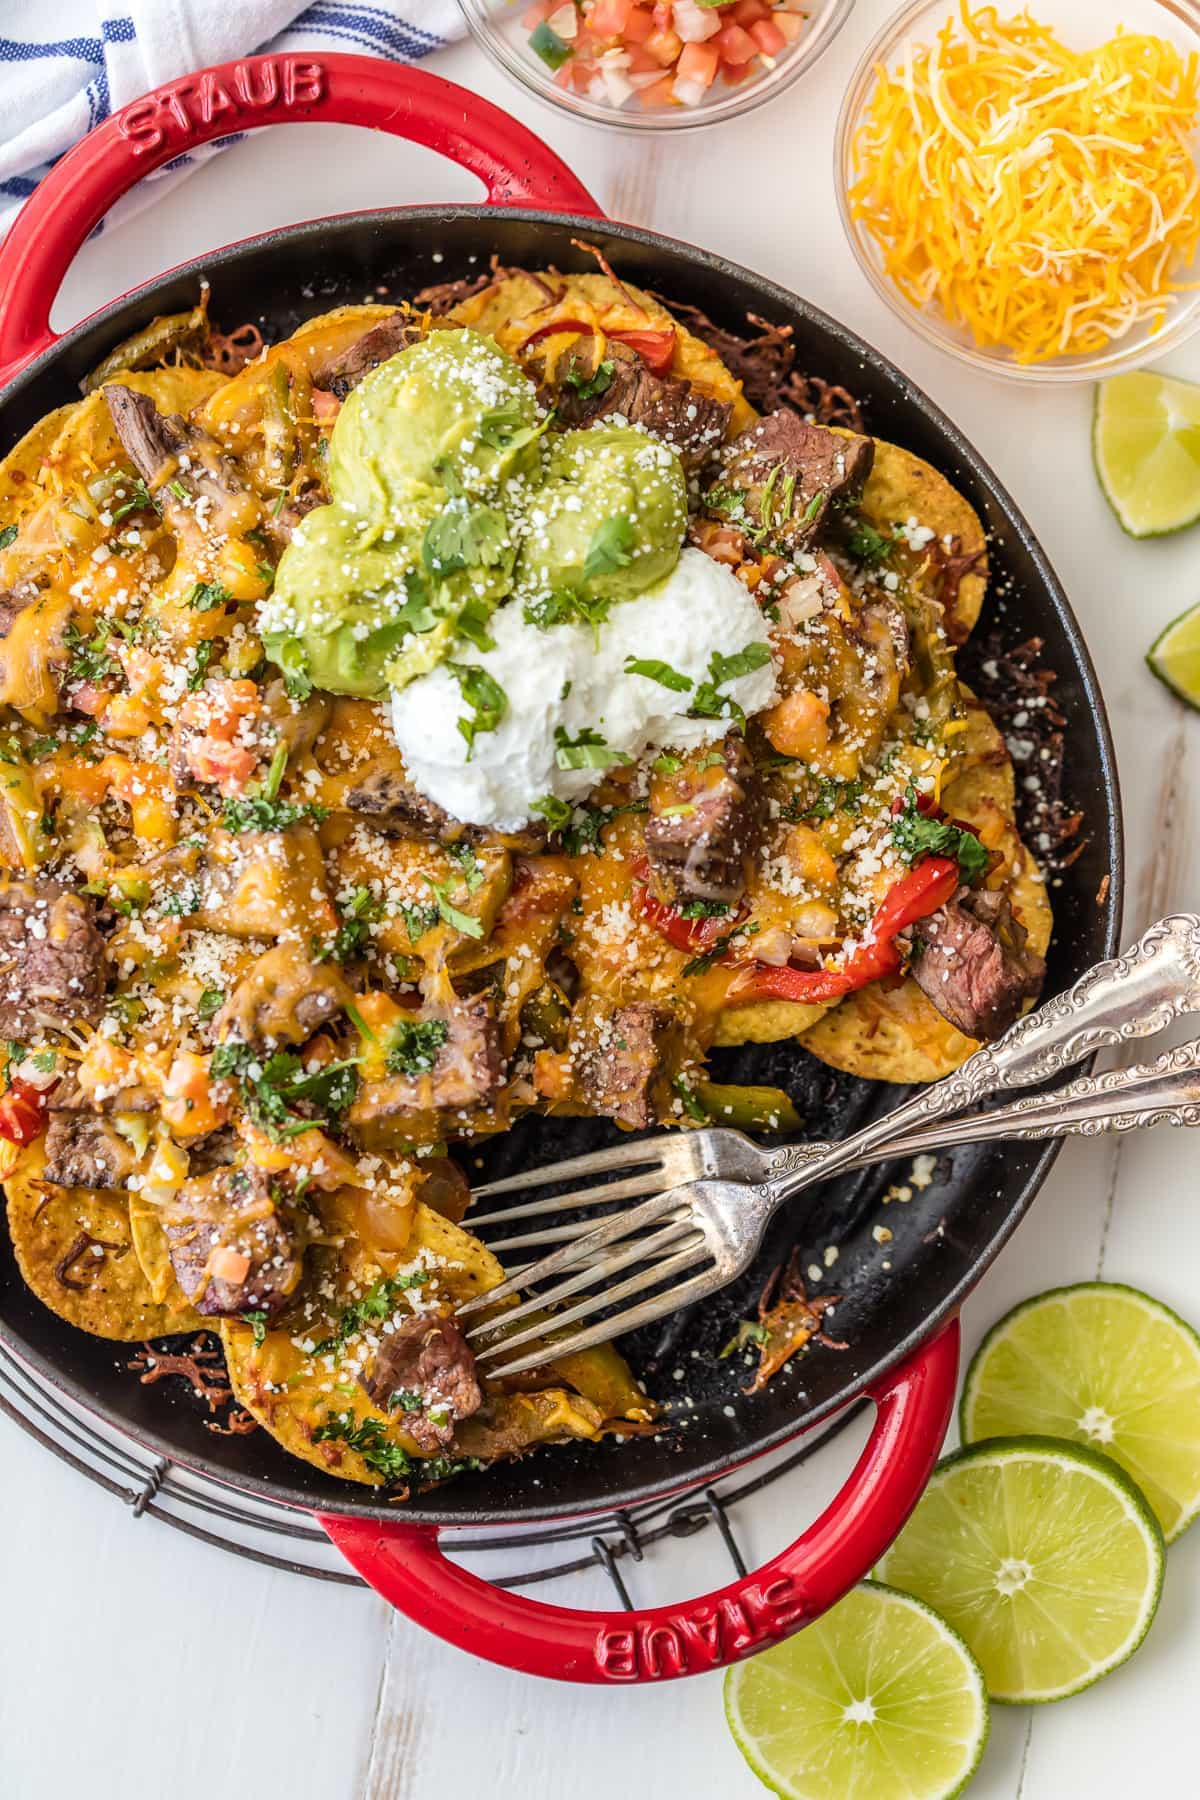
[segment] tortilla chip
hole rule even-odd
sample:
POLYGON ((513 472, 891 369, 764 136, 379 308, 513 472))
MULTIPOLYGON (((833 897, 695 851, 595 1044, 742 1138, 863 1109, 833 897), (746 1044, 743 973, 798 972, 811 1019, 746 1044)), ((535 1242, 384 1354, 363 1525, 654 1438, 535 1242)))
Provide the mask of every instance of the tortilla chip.
POLYGON ((39 1299, 66 1322, 105 1339, 134 1342, 192 1328, 199 1322, 188 1307, 182 1313, 156 1301, 134 1249, 128 1204, 124 1194, 79 1188, 66 1189, 39 1180, 43 1163, 40 1146, 32 1146, 19 1170, 5 1181, 9 1230, 20 1274, 39 1299))
MULTIPOLYGON (((955 635, 965 638, 978 620, 986 591, 988 576, 985 529, 973 507, 936 468, 907 450, 877 438, 875 460, 860 501, 861 515, 880 532, 889 535, 895 525, 913 519, 935 532, 938 543, 959 540, 958 554, 983 553, 979 561, 960 580, 952 617, 958 629, 955 635)), ((889 565, 913 585, 932 595, 936 584, 928 552, 914 550, 902 543, 894 547, 889 565)))
POLYGON ((726 438, 731 438, 759 417, 742 395, 741 386, 712 349, 677 321, 661 303, 631 284, 622 283, 624 294, 602 273, 586 273, 567 276, 547 274, 541 279, 562 297, 548 305, 544 286, 524 274, 514 274, 456 305, 446 316, 494 337, 501 348, 514 355, 532 332, 559 318, 598 323, 604 330, 664 330, 674 326, 676 339, 671 373, 690 381, 703 392, 733 407, 726 438))
POLYGON ((131 1237, 135 1253, 155 1303, 167 1307, 178 1321, 171 1330, 182 1331, 207 1327, 207 1322, 192 1306, 178 1284, 170 1257, 168 1241, 159 1208, 139 1195, 131 1195, 128 1202, 131 1237))
MULTIPOLYGON (((230 1378, 237 1401, 290 1453, 330 1473, 368 1485, 382 1485, 385 1477, 342 1437, 316 1435, 332 1417, 345 1422, 352 1433, 366 1424, 380 1443, 397 1448, 419 1465, 425 1454, 402 1428, 403 1417, 377 1409, 352 1374, 331 1377, 323 1358, 314 1365, 295 1344, 295 1318, 267 1331, 259 1343, 251 1326, 228 1319, 220 1324, 230 1378)), ((460 1425, 448 1457, 492 1461, 546 1442, 600 1437, 606 1429, 635 1430, 648 1425, 654 1413, 617 1352, 608 1346, 546 1367, 561 1379, 555 1384, 517 1393, 485 1387, 486 1401, 480 1412, 460 1425)), ((404 1260, 413 1261, 421 1251, 436 1274, 437 1295, 458 1304, 501 1283, 505 1273, 495 1257, 471 1234, 418 1201, 404 1260)), ((331 1336, 340 1309, 372 1280, 362 1247, 344 1238, 331 1274, 336 1292, 330 1303, 327 1322, 331 1336)), ((306 1318, 303 1330, 319 1335, 322 1328, 306 1318)), ((346 1216, 334 1195, 330 1215, 346 1216)))

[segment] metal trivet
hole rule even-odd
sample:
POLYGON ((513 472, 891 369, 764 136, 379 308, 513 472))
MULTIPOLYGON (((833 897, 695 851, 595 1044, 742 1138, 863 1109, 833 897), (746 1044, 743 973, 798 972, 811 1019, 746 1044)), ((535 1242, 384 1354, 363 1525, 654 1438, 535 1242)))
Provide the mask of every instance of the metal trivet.
MULTIPOLYGON (((136 1518, 151 1517, 204 1542, 276 1569, 346 1585, 365 1586, 360 1577, 348 1570, 324 1534, 295 1510, 227 1487, 152 1452, 81 1408, 0 1344, 0 1410, 61 1461, 127 1505, 136 1518)), ((826 1443, 871 1406, 863 1399, 793 1448, 761 1460, 758 1473, 742 1480, 694 1488, 685 1494, 573 1523, 487 1534, 455 1531, 450 1542, 455 1554, 584 1544, 584 1553, 519 1573, 489 1577, 497 1587, 523 1587, 600 1567, 607 1572, 623 1609, 633 1608, 619 1565, 624 1558, 640 1563, 651 1546, 665 1539, 689 1538, 714 1526, 738 1575, 748 1572, 729 1519, 729 1511, 807 1463, 826 1443)))

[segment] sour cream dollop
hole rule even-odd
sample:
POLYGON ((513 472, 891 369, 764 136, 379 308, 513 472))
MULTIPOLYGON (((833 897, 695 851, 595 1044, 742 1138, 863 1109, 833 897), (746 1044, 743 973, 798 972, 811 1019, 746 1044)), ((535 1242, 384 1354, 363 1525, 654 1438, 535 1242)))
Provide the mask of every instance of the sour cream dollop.
MULTIPOLYGON (((614 605, 597 638, 588 627, 570 624, 543 630, 525 620, 519 598, 503 608, 492 619, 493 650, 463 649, 456 662, 484 668, 506 694, 507 710, 497 729, 477 734, 470 752, 457 722, 471 715, 458 679, 442 665, 392 695, 393 730, 409 777, 418 789, 459 821, 517 831, 532 818, 534 805, 546 796, 577 803, 603 778, 603 767, 560 768, 558 731, 569 741, 595 732, 611 750, 637 760, 648 748, 694 749, 723 738, 729 719, 687 718, 694 690, 709 679, 713 653, 730 656, 767 640, 767 626, 753 598, 731 571, 696 548, 686 547, 667 578, 630 600, 614 605), (687 692, 675 691, 650 677, 625 671, 628 659, 661 662, 692 684, 687 692)), ((769 706, 776 694, 776 669, 771 661, 721 684, 720 690, 749 716, 769 706)))

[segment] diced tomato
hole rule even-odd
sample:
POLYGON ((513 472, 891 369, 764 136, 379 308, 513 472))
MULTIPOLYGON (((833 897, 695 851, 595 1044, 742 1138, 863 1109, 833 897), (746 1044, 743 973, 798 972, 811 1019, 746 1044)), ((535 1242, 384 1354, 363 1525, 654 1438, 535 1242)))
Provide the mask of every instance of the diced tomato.
POLYGON ((653 11, 647 6, 638 4, 632 6, 625 27, 624 35, 627 46, 643 45, 656 28, 653 11))
POLYGON ((521 23, 524 28, 531 32, 543 21, 554 8, 556 0, 537 0, 537 3, 529 7, 521 18, 521 23))
POLYGON ((247 782, 258 766, 258 756, 248 748, 213 737, 206 736, 195 740, 186 747, 185 759, 188 770, 199 781, 217 786, 223 794, 234 795, 243 791, 247 782))
POLYGON ((673 357, 676 337, 675 328, 662 330, 641 330, 635 329, 612 331, 609 336, 634 350, 654 373, 663 374, 669 371, 673 357))
POLYGON ((749 27, 749 33, 764 56, 777 56, 786 46, 787 40, 771 18, 754 22, 749 27))
POLYGON ((931 856, 915 866, 892 887, 872 919, 868 941, 850 955, 840 969, 802 969, 754 963, 730 985, 730 999, 749 1000, 780 999, 802 1004, 819 1004, 838 999, 900 969, 903 957, 895 940, 899 934, 949 901, 961 881, 957 861, 931 856))
POLYGON ((314 418, 318 425, 332 424, 341 410, 342 402, 335 394, 327 390, 314 388, 312 392, 312 405, 314 418))
POLYGON ((678 60, 677 71, 680 78, 690 81, 695 81, 706 87, 715 80, 720 60, 719 53, 714 43, 706 41, 685 43, 678 60))
POLYGON ((683 48, 683 41, 672 28, 655 30, 645 41, 645 48, 660 66, 671 67, 675 64, 683 48))
POLYGON ((772 21, 778 30, 788 42, 795 41, 801 34, 805 28, 806 20, 803 14, 775 11, 772 21))
POLYGON ((633 5, 633 0, 596 0, 588 18, 588 27, 596 36, 619 38, 624 34, 633 5))
POLYGON ((672 28, 673 8, 672 0, 656 0, 653 9, 653 17, 656 28, 662 31, 672 28))
POLYGON ((735 568, 742 564, 746 555, 746 540, 743 532, 736 528, 724 525, 705 525, 700 546, 713 560, 735 568))
POLYGON ((722 60, 727 65, 735 67, 751 62, 758 55, 758 47, 748 31, 734 22, 723 28, 718 37, 714 40, 722 60))
POLYGON ((24 1147, 39 1136, 45 1125, 50 1089, 43 1091, 35 1089, 19 1081, 14 1081, 0 1099, 0 1138, 19 1147, 24 1147))
POLYGON ((729 15, 736 24, 748 28, 755 23, 769 18, 771 9, 765 0, 737 0, 729 15))
POLYGON ((674 78, 673 74, 667 74, 660 80, 640 90, 638 97, 640 104, 648 108, 678 104, 673 92, 674 78))
POLYGON ((625 72, 627 76, 654 73, 657 77, 659 66, 653 57, 641 45, 635 44, 627 51, 630 60, 628 68, 625 72))

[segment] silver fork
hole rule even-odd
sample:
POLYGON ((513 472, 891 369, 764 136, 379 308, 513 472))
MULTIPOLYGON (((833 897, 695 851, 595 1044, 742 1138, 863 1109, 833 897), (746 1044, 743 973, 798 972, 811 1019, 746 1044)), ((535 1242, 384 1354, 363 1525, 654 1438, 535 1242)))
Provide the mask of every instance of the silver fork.
MULTIPOLYGON (((1200 1010, 1200 917, 1177 913, 1158 922, 1122 957, 1096 965, 1069 989, 1018 1021, 1001 1040, 980 1050, 952 1075, 838 1145, 816 1143, 763 1150, 737 1132, 719 1128, 627 1144, 490 1184, 478 1194, 498 1195, 565 1179, 628 1168, 641 1173, 470 1219, 472 1226, 559 1214, 565 1209, 654 1194, 652 1198, 595 1226, 575 1223, 491 1241, 495 1250, 555 1242, 562 1246, 462 1308, 464 1315, 556 1276, 567 1278, 469 1333, 474 1339, 501 1331, 504 1336, 478 1351, 481 1359, 494 1359, 546 1333, 545 1309, 629 1269, 625 1279, 555 1315, 555 1331, 706 1262, 712 1266, 669 1291, 558 1343, 560 1355, 610 1338, 727 1284, 751 1260, 771 1212, 801 1188, 847 1168, 923 1148, 998 1136, 1023 1123, 1019 1136, 1053 1136, 1107 1128, 1107 1118, 1091 1111, 1078 1123, 1062 1114, 1023 1116, 1044 1101, 1050 1108, 1113 1091, 1081 1085, 958 1125, 929 1128, 996 1092, 1040 1082, 1099 1049, 1148 1035, 1177 1017, 1200 1010), (722 1209, 714 1196, 722 1186, 732 1195, 722 1209), (751 1243, 745 1235, 751 1213, 756 1221, 751 1243)), ((1122 1086, 1191 1070, 1188 1065, 1115 1073, 1122 1086)), ((545 1358, 535 1353, 488 1372, 517 1373, 545 1358)), ((1134 1094, 1112 1120, 1138 1108, 1134 1094)))

